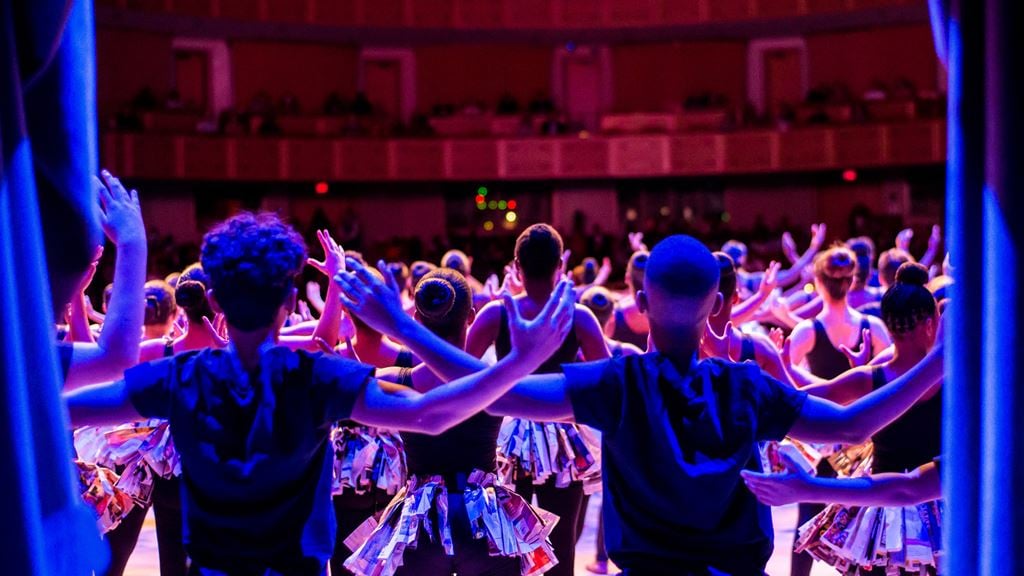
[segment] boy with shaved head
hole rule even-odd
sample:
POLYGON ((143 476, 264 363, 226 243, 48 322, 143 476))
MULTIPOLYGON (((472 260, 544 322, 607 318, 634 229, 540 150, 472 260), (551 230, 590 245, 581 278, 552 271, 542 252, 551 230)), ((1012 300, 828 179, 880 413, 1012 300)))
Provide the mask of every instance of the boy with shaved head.
MULTIPOLYGON (((789 435, 806 441, 859 443, 895 419, 942 378, 942 345, 902 378, 846 407, 809 396, 763 373, 756 366, 713 359, 698 361, 698 348, 709 317, 722 305, 717 261, 708 249, 690 236, 672 236, 659 243, 651 253, 642 290, 637 293, 638 305, 648 316, 655 353, 563 366, 563 373, 528 376, 487 410, 492 413, 542 421, 573 421, 602 430, 605 540, 610 558, 630 576, 662 575, 761 575, 773 549, 770 509, 758 502, 741 481, 741 470, 758 470, 757 443, 789 435)), ((481 364, 398 318, 378 325, 388 335, 401 339, 435 370, 450 379, 481 364)))

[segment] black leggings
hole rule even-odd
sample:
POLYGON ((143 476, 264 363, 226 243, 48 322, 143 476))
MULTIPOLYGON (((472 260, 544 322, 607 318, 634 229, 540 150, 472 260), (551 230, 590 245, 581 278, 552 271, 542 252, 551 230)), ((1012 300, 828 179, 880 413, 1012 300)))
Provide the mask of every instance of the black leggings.
POLYGON ((550 538, 558 563, 551 571, 547 572, 547 576, 574 576, 575 547, 578 537, 580 516, 585 514, 583 486, 581 482, 572 482, 567 488, 555 488, 555 477, 551 476, 543 485, 534 485, 531 478, 518 478, 515 483, 515 490, 529 502, 535 494, 538 506, 558 516, 559 520, 552 532, 550 538))
MULTIPOLYGON (((161 576, 184 576, 188 573, 187 556, 184 548, 180 494, 180 479, 176 477, 169 479, 155 478, 152 495, 152 505, 155 514, 157 538, 161 576)), ((111 560, 106 576, 121 576, 136 546, 149 506, 136 506, 117 527, 106 535, 111 551, 111 560)))
POLYGON ((333 497, 332 501, 337 523, 336 540, 333 555, 330 561, 331 576, 344 576, 352 574, 343 565, 345 560, 353 553, 346 546, 343 541, 366 520, 382 511, 394 497, 381 490, 374 489, 366 494, 358 495, 351 491, 333 497))
POLYGON ((396 572, 397 576, 520 576, 520 560, 515 557, 490 556, 487 539, 474 539, 469 524, 463 493, 457 490, 448 493, 449 517, 455 556, 448 556, 439 542, 431 542, 421 533, 416 549, 405 549, 403 560, 403 566, 396 572))

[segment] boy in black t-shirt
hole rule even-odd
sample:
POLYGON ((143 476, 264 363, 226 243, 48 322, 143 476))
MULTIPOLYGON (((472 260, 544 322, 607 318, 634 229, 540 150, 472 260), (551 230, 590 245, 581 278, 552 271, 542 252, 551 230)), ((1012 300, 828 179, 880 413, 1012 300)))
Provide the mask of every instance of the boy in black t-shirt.
MULTIPOLYGON (((208 294, 212 307, 226 316, 231 344, 225 349, 205 349, 141 365, 126 372, 123 381, 78 389, 65 395, 75 425, 94 425, 158 418, 167 419, 182 463, 183 510, 186 546, 196 575, 321 575, 333 549, 335 524, 330 495, 332 463, 327 442, 332 422, 349 418, 367 425, 429 433, 441 432, 485 408, 519 379, 535 370, 568 331, 574 303, 568 282, 560 285, 537 319, 526 321, 510 306, 513 354, 494 366, 425 393, 375 380, 372 367, 340 358, 275 346, 279 331, 296 300, 295 278, 305 261, 305 248, 298 234, 271 214, 240 214, 223 223, 205 235, 201 261, 211 283, 208 294)), ((365 299, 375 301, 388 286, 366 284, 367 269, 359 269, 363 290, 349 290, 346 301, 356 306, 365 299)), ((404 315, 400 303, 386 312, 404 315)))

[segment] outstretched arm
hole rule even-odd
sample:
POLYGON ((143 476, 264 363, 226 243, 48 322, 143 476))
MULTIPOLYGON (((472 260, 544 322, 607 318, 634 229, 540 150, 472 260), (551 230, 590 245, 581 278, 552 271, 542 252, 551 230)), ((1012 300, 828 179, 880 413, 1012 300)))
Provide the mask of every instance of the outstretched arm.
POLYGON ((757 292, 754 295, 733 307, 731 317, 732 320, 735 325, 741 325, 753 319, 761 306, 769 297, 773 291, 778 285, 778 275, 780 268, 779 262, 771 261, 759 284, 757 292))
POLYGON ((915 404, 921 397, 942 380, 944 348, 940 340, 924 359, 902 376, 845 407, 813 396, 808 397, 796 422, 790 431, 790 435, 797 439, 812 442, 831 442, 858 444, 866 441, 874 434, 889 425, 915 404))
POLYGON ((807 250, 793 264, 790 268, 778 272, 778 286, 788 286, 798 281, 804 268, 811 263, 821 246, 823 245, 826 238, 827 229, 824 223, 816 224, 811 226, 812 237, 811 242, 807 250))
POLYGON ((64 394, 63 396, 67 404, 71 422, 73 427, 86 426, 112 425, 139 420, 143 417, 138 413, 129 399, 125 380, 118 380, 114 382, 85 386, 64 394))
POLYGON ((487 413, 498 416, 507 416, 539 421, 564 421, 573 419, 573 411, 567 388, 565 375, 560 374, 545 374, 526 377, 487 409, 487 413))
POLYGON ((835 503, 850 506, 910 506, 941 498, 941 480, 938 466, 934 463, 929 463, 905 474, 890 473, 854 478, 818 478, 810 476, 798 467, 794 468, 787 463, 789 473, 777 474, 763 474, 744 470, 741 474, 747 486, 761 502, 774 506, 782 506, 796 502, 835 503))
MULTIPOLYGON (((486 408, 504 394, 517 382, 535 370, 546 358, 551 347, 562 341, 570 328, 574 303, 571 286, 568 282, 562 282, 538 316, 530 321, 523 319, 509 296, 505 295, 505 304, 508 310, 510 334, 513 346, 511 353, 494 365, 460 378, 421 394, 405 387, 380 382, 374 379, 365 388, 356 403, 351 418, 369 425, 403 429, 432 434, 438 434, 486 408)), ((345 298, 358 306, 358 299, 373 296, 369 288, 340 274, 339 279, 345 298)), ((372 326, 374 320, 368 318, 366 322, 372 326)))
POLYGON ((101 204, 101 222, 107 236, 117 248, 112 292, 103 328, 96 344, 75 343, 64 385, 69 388, 120 378, 124 370, 137 363, 144 316, 144 291, 147 249, 145 232, 137 192, 133 190, 129 193, 117 178, 103 170, 101 179, 93 179, 101 204))
MULTIPOLYGON (((338 287, 341 300, 344 306, 378 332, 406 346, 444 381, 450 381, 482 369, 487 365, 478 358, 452 345, 435 334, 404 312, 393 276, 384 273, 385 282, 375 276, 362 264, 350 259, 348 265, 351 271, 337 275, 334 282, 338 287)), ((493 310, 497 314, 502 303, 492 303, 484 310, 493 310)), ((572 289, 566 284, 570 294, 572 289)))

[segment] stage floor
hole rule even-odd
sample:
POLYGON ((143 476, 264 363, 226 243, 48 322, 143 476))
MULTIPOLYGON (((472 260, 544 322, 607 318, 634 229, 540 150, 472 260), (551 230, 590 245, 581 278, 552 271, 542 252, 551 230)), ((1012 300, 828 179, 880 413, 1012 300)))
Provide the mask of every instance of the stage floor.
MULTIPOLYGON (((773 509, 773 519, 776 530, 775 552, 767 568, 768 576, 788 576, 790 567, 790 551, 794 534, 797 513, 795 505, 773 509)), ((145 524, 136 549, 127 566, 125 576, 158 576, 159 569, 154 519, 150 512, 145 524)), ((584 568, 593 559, 594 555, 598 508, 600 504, 600 496, 596 495, 590 502, 585 530, 577 549, 576 576, 588 576, 592 574, 584 568)), ((811 576, 836 576, 838 572, 823 564, 816 563, 811 576)))

